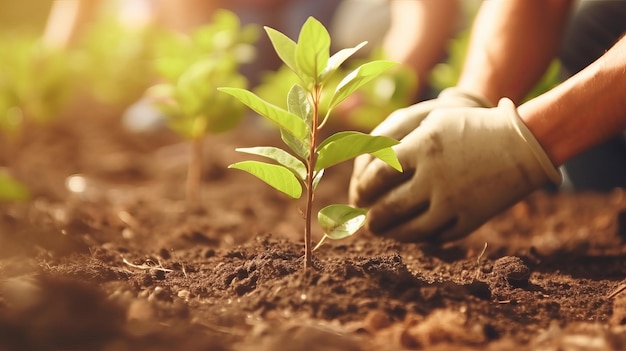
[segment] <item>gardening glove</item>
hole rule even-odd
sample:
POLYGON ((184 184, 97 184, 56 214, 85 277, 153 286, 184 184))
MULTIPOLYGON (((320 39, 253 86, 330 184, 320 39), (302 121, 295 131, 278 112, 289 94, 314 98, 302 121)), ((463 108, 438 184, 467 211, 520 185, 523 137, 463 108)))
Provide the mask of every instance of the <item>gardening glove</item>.
POLYGON ((398 140, 403 138, 419 125, 433 110, 441 108, 466 107, 492 107, 493 105, 484 98, 480 96, 453 87, 445 89, 434 99, 421 102, 408 107, 396 110, 392 113, 371 132, 372 135, 378 135, 387 136, 398 140))
POLYGON ((405 172, 400 173, 376 158, 366 168, 353 176, 351 187, 351 202, 357 206, 370 207, 367 224, 372 233, 405 241, 447 241, 456 239, 468 234, 499 212, 513 204, 548 181, 559 184, 562 177, 540 145, 522 121, 513 103, 504 97, 496 108, 452 108, 433 111, 420 125, 405 137, 394 148, 405 172))
MULTIPOLYGON (((482 97, 453 87, 443 90, 436 99, 424 101, 405 108, 399 109, 390 114, 387 118, 376 127, 370 134, 390 137, 399 140, 403 138, 421 124, 421 123, 433 110, 441 108, 464 107, 492 107, 492 104, 482 97)), ((356 157, 353 168, 353 178, 362 172, 374 158, 368 154, 356 157)), ((356 189, 350 189, 348 193, 354 193, 356 189)), ((355 181, 351 181, 351 185, 358 183, 355 181)))

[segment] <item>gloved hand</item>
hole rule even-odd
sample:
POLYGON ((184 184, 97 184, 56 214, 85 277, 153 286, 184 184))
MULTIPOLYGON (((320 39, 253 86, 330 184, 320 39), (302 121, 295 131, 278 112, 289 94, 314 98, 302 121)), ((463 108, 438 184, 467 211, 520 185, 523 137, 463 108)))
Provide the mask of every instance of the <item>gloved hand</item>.
MULTIPOLYGON (((452 87, 442 91, 436 99, 424 101, 405 108, 396 110, 392 113, 369 134, 387 136, 399 140, 403 138, 420 125, 420 124, 433 110, 441 108, 464 107, 492 107, 492 105, 483 97, 452 87)), ((367 154, 357 157, 354 162, 353 173, 353 178, 362 172, 374 158, 367 154)), ((351 186, 358 183, 353 180, 351 186)), ((355 189, 350 189, 349 192, 354 193, 355 189)))
POLYGON ((561 176, 535 138, 521 120, 513 103, 508 99, 502 99, 496 108, 452 108, 435 110, 415 129, 394 147, 405 173, 399 173, 378 159, 373 160, 352 177, 350 198, 352 203, 361 207, 370 207, 367 225, 371 232, 403 241, 447 241, 456 239, 468 234, 493 216, 549 181, 560 184, 561 176))
POLYGON ((483 97, 452 87, 444 90, 434 99, 421 102, 408 107, 396 110, 392 113, 371 132, 372 135, 378 135, 387 136, 398 140, 404 137, 417 127, 433 110, 441 108, 464 107, 492 107, 492 104, 483 97))

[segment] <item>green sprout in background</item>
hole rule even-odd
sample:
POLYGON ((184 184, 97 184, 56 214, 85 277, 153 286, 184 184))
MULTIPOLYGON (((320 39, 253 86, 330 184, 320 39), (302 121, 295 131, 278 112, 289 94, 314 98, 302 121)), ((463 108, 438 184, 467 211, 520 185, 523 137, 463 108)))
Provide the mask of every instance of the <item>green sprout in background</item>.
POLYGON ((90 93, 97 101, 107 105, 125 107, 140 98, 143 93, 154 81, 156 73, 150 63, 154 56, 158 40, 163 33, 152 26, 143 26, 139 28, 130 28, 122 23, 118 19, 102 16, 91 25, 76 49, 76 60, 81 80, 85 85, 84 90, 90 93))
POLYGON ((36 35, 20 34, 7 35, 0 35, 0 163, 10 166, 17 161, 16 151, 19 144, 23 142, 24 132, 36 125, 45 125, 58 119, 69 103, 74 83, 74 72, 71 66, 70 56, 67 52, 47 46, 36 35))
POLYGON ((224 60, 231 60, 239 64, 250 62, 254 59, 255 53, 254 44, 258 39, 258 27, 253 25, 242 26, 237 15, 231 11, 220 9, 215 12, 210 23, 200 27, 188 35, 185 35, 171 31, 159 34, 159 39, 155 44, 155 69, 159 77, 166 82, 174 84, 193 63, 209 58, 224 60))
POLYGON ((5 35, 0 37, 0 47, 3 51, 0 55, 0 131, 11 134, 20 133, 24 123, 47 123, 57 118, 64 107, 66 107, 71 94, 74 74, 69 59, 69 55, 65 51, 45 46, 40 39, 25 35, 11 36, 5 35))
POLYGON ((4 169, 0 168, 0 202, 11 201, 24 201, 30 199, 30 193, 28 189, 25 185, 18 181, 13 177, 4 169))
MULTIPOLYGON (((312 266, 311 229, 311 220, 314 191, 323 176, 325 169, 363 154, 369 153, 401 172, 401 167, 392 147, 399 141, 383 136, 377 136, 351 131, 338 132, 319 142, 319 132, 326 124, 332 110, 355 91, 394 65, 393 62, 381 60, 364 63, 345 76, 331 93, 323 90, 341 64, 367 43, 361 43, 355 47, 341 50, 332 56, 329 55, 331 38, 325 26, 310 16, 301 29, 297 43, 277 30, 265 27, 267 33, 277 54, 287 67, 297 75, 299 81, 292 86, 287 95, 287 109, 281 108, 262 99, 250 91, 235 87, 225 87, 218 89, 233 96, 253 110, 278 126, 283 141, 293 153, 278 148, 266 146, 236 149, 241 152, 269 158, 275 162, 244 161, 233 164, 229 167, 248 172, 292 198, 299 199, 306 189, 305 230, 304 235, 305 249, 304 261, 305 269, 312 266)), ((318 213, 318 221, 324 231, 324 236, 318 245, 326 238, 339 239, 352 235, 365 223, 366 210, 342 204, 334 204, 322 208, 318 213)))
POLYGON ((203 140, 207 134, 214 134, 227 131, 235 127, 243 117, 245 110, 243 106, 217 91, 217 87, 228 86, 243 88, 247 86, 247 79, 238 72, 239 63, 251 58, 251 43, 256 40, 256 27, 241 27, 238 17, 230 11, 222 10, 216 13, 213 22, 196 30, 190 37, 174 35, 161 43, 162 55, 156 60, 157 71, 165 82, 152 87, 147 92, 148 97, 155 100, 157 106, 166 116, 169 127, 183 137, 191 141, 192 152, 188 167, 186 194, 188 206, 193 207, 200 203, 200 190, 202 174, 203 140))
MULTIPOLYGON (((11 167, 20 160, 16 150, 24 140, 24 132, 36 125, 45 125, 58 119, 68 104, 73 89, 74 75, 67 52, 46 46, 38 36, 24 33, 9 35, 0 35, 0 165, 11 167)), ((6 172, 0 169, 0 200, 7 201, 24 200, 29 197, 28 189, 14 177, 10 176, 7 167, 6 172)))

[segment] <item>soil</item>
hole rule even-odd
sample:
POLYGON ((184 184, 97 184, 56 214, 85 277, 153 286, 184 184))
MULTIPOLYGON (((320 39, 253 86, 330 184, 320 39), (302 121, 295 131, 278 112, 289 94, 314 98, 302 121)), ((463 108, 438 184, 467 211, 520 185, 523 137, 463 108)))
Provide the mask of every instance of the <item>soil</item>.
MULTIPOLYGON (((119 113, 85 104, 50 126, 33 126, 3 161, 34 192, 31 201, 0 204, 0 350, 408 350, 615 350, 626 349, 626 293, 622 293, 626 268, 626 214, 626 192, 618 189, 609 194, 537 192, 484 225, 467 238, 446 245, 408 244, 375 237, 363 230, 350 239, 327 243, 315 252, 314 268, 304 271, 301 203, 287 198, 251 176, 225 167, 247 156, 234 153, 234 147, 279 144, 277 134, 253 117, 233 132, 207 138, 201 205, 188 209, 183 195, 189 147, 167 130, 138 136, 120 128, 119 113)), ((317 206, 345 202, 351 165, 347 163, 328 170, 316 196, 317 206)), ((318 229, 313 238, 319 241, 321 234, 318 229)))

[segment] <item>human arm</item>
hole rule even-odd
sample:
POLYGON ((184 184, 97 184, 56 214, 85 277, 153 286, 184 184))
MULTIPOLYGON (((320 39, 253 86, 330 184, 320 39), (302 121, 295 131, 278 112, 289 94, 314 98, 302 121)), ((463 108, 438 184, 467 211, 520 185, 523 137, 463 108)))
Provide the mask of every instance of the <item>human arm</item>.
POLYGON ((52 5, 45 27, 43 37, 43 41, 47 46, 65 49, 75 44, 88 25, 95 17, 97 11, 101 5, 102 0, 55 0, 52 5))
MULTIPOLYGON (((419 104, 394 112, 371 133, 373 134, 401 138, 417 127, 433 108, 471 106, 494 107, 501 97, 507 97, 518 103, 539 80, 556 52, 563 28, 573 0, 489 0, 483 2, 473 26, 469 49, 460 80, 454 90, 470 96, 472 99, 459 99, 437 104, 419 104)), ((444 42, 445 33, 451 29, 450 25, 440 25, 433 31, 428 26, 437 24, 429 20, 429 13, 450 16, 456 6, 455 1, 445 0, 426 0, 420 1, 392 0, 392 5, 396 6, 394 11, 398 25, 391 28, 387 45, 390 54, 401 62, 415 62, 413 58, 420 46, 415 44, 423 40, 426 47, 435 48, 444 42), (401 28, 412 20, 423 17, 424 21, 413 24, 412 29, 406 33, 401 28), (437 39, 425 39, 432 33, 437 39), (392 34, 396 37, 393 42, 390 38, 392 34)))
POLYGON ((558 50, 560 41, 573 1, 569 0, 488 0, 483 2, 476 17, 472 30, 468 53, 457 86, 465 90, 472 91, 487 98, 495 105, 501 97, 508 97, 518 104, 539 80, 558 50))
POLYGON ((424 88, 428 80, 427 78, 431 69, 442 57, 449 40, 454 33, 460 14, 460 0, 390 0, 390 25, 383 40, 383 50, 387 58, 411 68, 418 78, 418 84, 416 91, 412 92, 412 98, 416 98, 424 88))
POLYGON ((188 33, 193 30, 209 21, 214 11, 222 5, 221 1, 211 0, 156 0, 156 21, 166 28, 178 31, 182 33, 188 33))
POLYGON ((523 104, 518 108, 522 119, 541 144, 554 164, 560 165, 577 154, 610 138, 626 128, 626 57, 626 37, 622 37, 616 44, 601 57, 590 65, 558 86, 544 94, 523 104))

